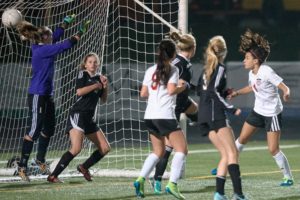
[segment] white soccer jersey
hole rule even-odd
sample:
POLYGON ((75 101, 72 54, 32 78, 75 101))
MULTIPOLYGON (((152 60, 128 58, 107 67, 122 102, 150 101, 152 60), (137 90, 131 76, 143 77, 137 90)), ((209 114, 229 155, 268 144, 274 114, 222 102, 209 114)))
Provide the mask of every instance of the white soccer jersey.
MULTIPOLYGON (((145 86, 147 86, 149 95, 148 98, 147 106, 144 117, 146 119, 176 119, 175 113, 176 99, 176 95, 169 95, 167 90, 167 86, 160 84, 156 87, 153 84, 152 78, 153 79, 155 79, 156 64, 148 69, 147 70, 144 77, 143 84, 145 86)), ((179 77, 179 73, 177 68, 173 66, 172 65, 172 70, 170 78, 168 82, 169 83, 173 83, 178 84, 179 77)))
POLYGON ((252 70, 249 73, 249 83, 251 86, 255 94, 255 100, 254 111, 264 116, 274 116, 279 114, 283 110, 283 106, 278 91, 278 85, 284 80, 276 74, 272 68, 266 65, 261 65, 259 69, 257 74, 253 74, 252 70))

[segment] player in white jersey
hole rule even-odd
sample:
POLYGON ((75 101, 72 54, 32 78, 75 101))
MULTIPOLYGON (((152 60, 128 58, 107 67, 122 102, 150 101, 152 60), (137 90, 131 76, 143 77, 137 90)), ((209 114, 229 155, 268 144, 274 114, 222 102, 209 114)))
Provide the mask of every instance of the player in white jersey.
POLYGON ((276 74, 273 69, 268 66, 263 64, 267 58, 270 52, 270 47, 268 41, 263 37, 256 33, 254 33, 250 30, 247 30, 241 37, 240 51, 245 54, 244 62, 244 67, 249 70, 249 85, 232 93, 229 97, 234 97, 240 95, 254 92, 255 96, 255 103, 252 111, 247 118, 244 124, 239 137, 236 141, 236 145, 239 151, 242 151, 243 147, 258 128, 264 128, 267 133, 268 147, 269 151, 272 155, 282 172, 284 177, 281 186, 289 186, 293 185, 293 179, 287 158, 280 149, 279 144, 282 124, 281 121, 281 113, 283 108, 278 90, 278 87, 283 93, 283 99, 286 103, 290 96, 290 89, 284 84, 283 79, 276 74))
POLYGON ((176 44, 171 40, 166 39, 160 42, 157 64, 148 69, 145 74, 140 94, 141 97, 148 98, 147 106, 144 117, 146 126, 150 134, 150 138, 152 143, 153 151, 147 158, 144 163, 139 176, 134 183, 137 197, 144 197, 144 183, 155 166, 163 156, 165 151, 165 136, 167 138, 175 150, 175 153, 172 162, 170 179, 166 187, 166 192, 171 194, 178 199, 185 199, 183 195, 178 191, 177 182, 180 176, 182 167, 187 153, 187 143, 178 123, 175 115, 176 95, 186 89, 187 85, 184 81, 179 81, 179 74, 177 68, 170 63, 176 55, 176 44))

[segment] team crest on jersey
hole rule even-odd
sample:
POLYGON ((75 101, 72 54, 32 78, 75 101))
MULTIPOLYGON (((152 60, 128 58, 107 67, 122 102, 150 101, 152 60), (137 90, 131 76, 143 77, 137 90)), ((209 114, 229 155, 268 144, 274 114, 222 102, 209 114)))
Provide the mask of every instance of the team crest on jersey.
POLYGON ((261 80, 262 79, 258 78, 256 80, 256 85, 259 86, 261 85, 261 80))

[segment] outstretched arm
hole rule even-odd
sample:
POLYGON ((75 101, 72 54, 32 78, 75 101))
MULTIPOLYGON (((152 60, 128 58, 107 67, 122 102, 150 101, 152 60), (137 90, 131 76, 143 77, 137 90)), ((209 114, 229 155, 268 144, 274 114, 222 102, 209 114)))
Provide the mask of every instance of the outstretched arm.
POLYGON ((242 95, 247 94, 253 91, 251 86, 249 86, 251 85, 247 86, 238 90, 234 91, 226 97, 228 98, 229 99, 230 99, 239 95, 242 95))
POLYGON ((70 15, 69 15, 65 17, 63 23, 58 27, 56 29, 53 34, 53 43, 55 43, 63 36, 64 32, 64 31, 75 19, 76 15, 74 14, 70 15))

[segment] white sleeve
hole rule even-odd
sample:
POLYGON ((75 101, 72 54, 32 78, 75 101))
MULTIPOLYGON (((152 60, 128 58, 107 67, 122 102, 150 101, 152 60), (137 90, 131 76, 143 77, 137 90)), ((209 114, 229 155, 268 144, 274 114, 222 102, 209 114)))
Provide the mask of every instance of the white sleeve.
POLYGON ((147 70, 146 71, 144 76, 143 85, 148 86, 149 84, 149 77, 150 79, 149 72, 150 70, 149 69, 147 70))
POLYGON ((179 71, 177 67, 172 67, 172 72, 170 73, 172 73, 170 78, 168 82, 169 83, 175 83, 177 86, 179 79, 179 71))
POLYGON ((274 70, 270 68, 270 70, 268 70, 266 76, 267 74, 267 78, 273 85, 278 86, 283 80, 281 77, 276 74, 274 70))

